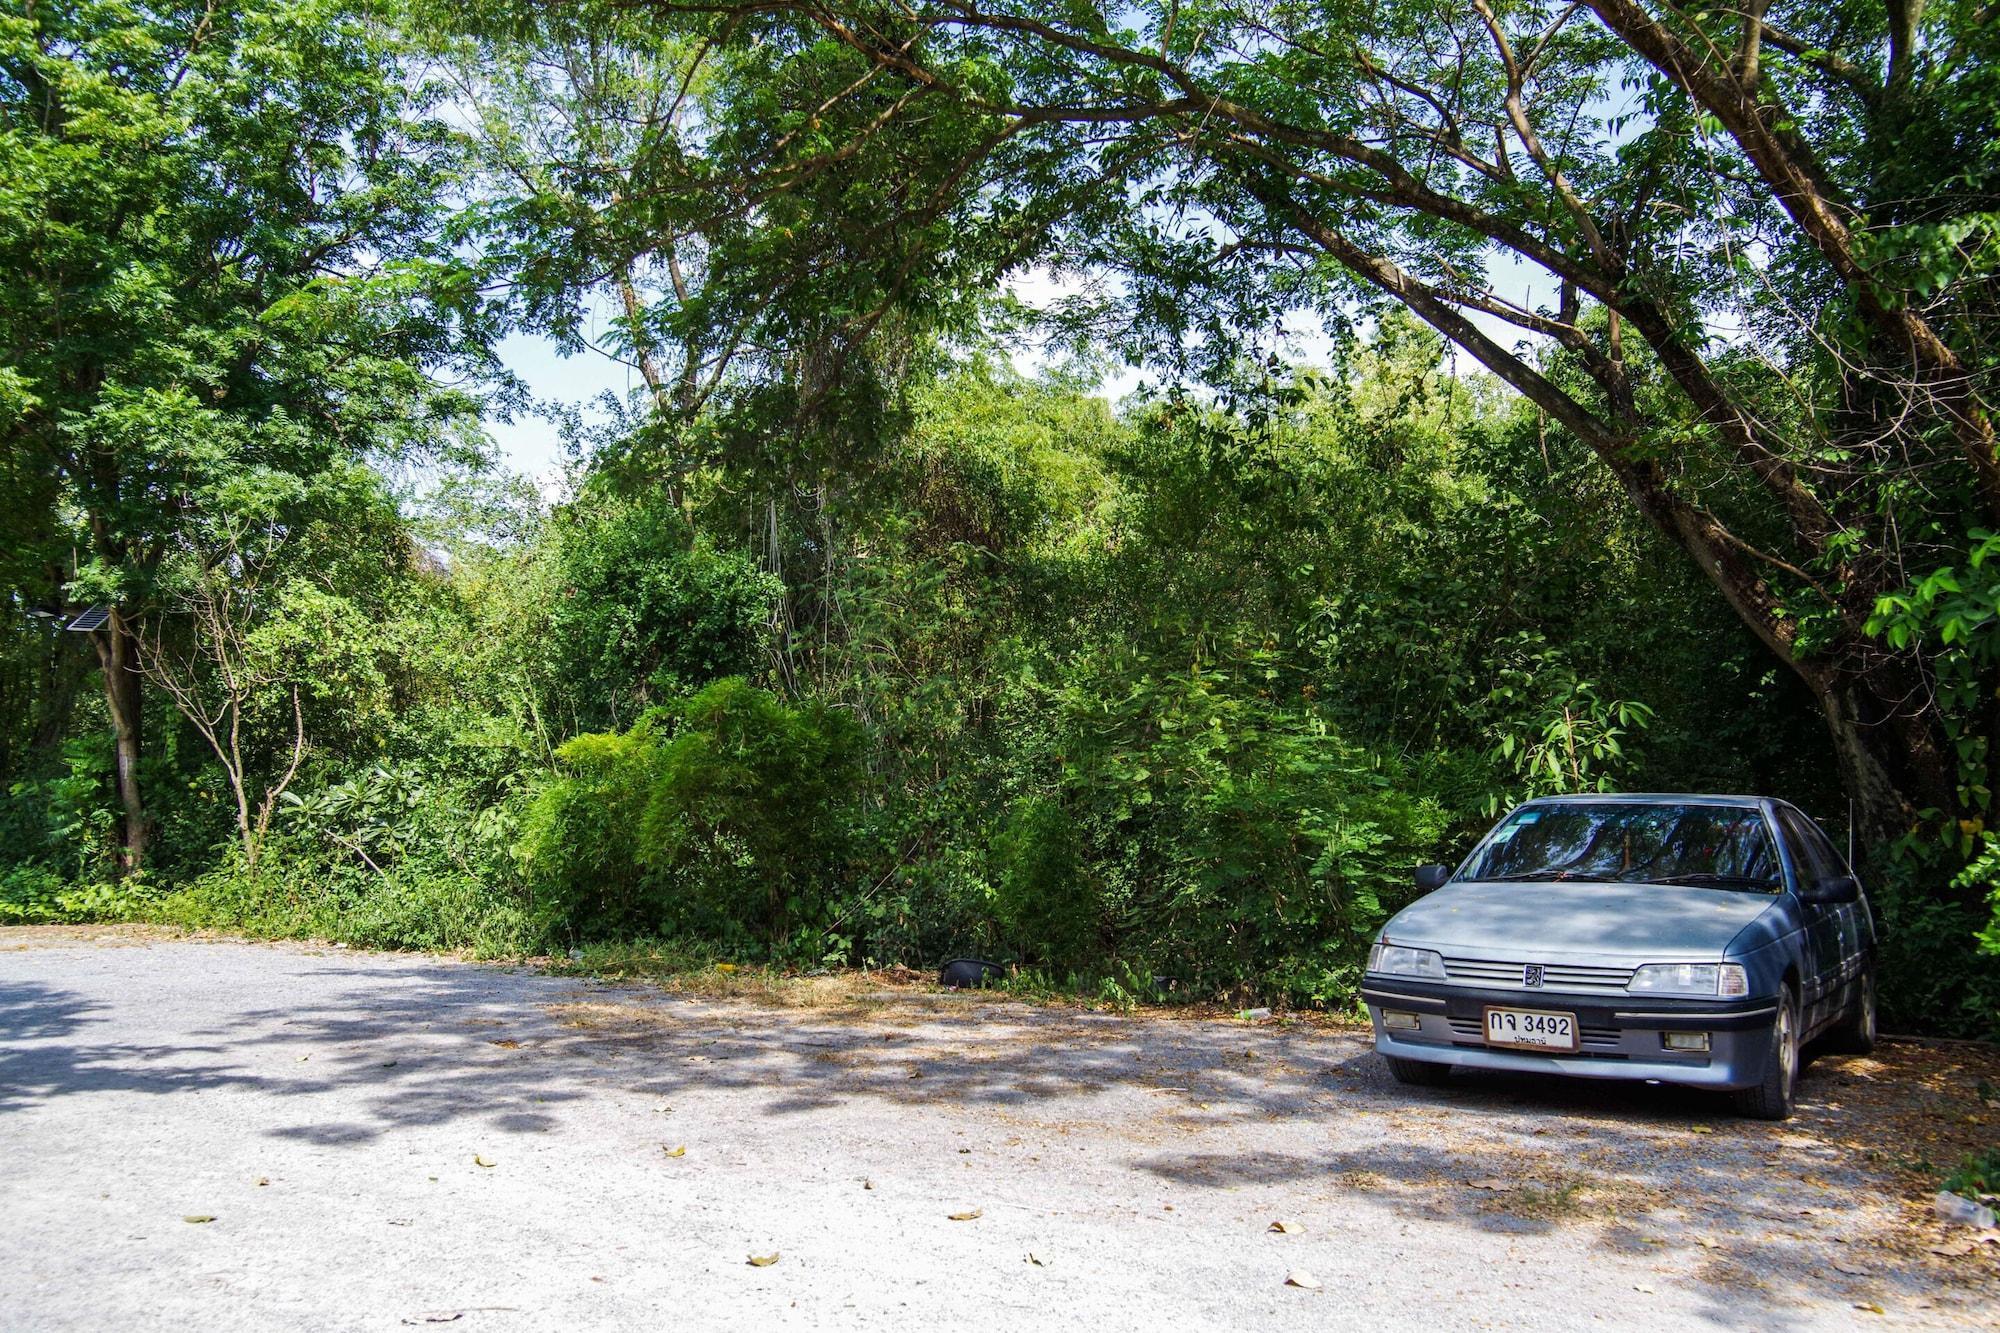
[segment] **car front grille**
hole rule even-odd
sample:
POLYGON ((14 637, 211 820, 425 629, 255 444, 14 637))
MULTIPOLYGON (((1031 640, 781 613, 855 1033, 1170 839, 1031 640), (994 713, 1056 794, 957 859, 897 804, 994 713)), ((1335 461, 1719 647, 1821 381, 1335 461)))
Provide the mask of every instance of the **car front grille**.
MULTIPOLYGON (((1542 989, 1585 993, 1624 993, 1633 971, 1628 968, 1586 966, 1548 963, 1542 965, 1542 989)), ((1443 961, 1447 978, 1463 983, 1524 989, 1526 961, 1445 957, 1443 961)))

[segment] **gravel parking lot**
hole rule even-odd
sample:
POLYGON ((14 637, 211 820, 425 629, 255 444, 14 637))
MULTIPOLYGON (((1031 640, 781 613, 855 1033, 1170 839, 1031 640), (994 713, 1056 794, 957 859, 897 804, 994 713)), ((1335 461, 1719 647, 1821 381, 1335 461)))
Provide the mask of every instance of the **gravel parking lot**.
POLYGON ((1935 1255, 1953 1236, 1927 1217, 1922 1182, 2000 1122, 1973 1091, 2000 1070, 1989 1048, 1888 1045, 1875 1059, 1823 1060, 1811 1070, 1796 1120, 1778 1127, 1729 1119, 1713 1101, 1665 1090, 1488 1078, 1431 1094, 1396 1087, 1358 1030, 1207 1018, 1112 1015, 904 992, 804 1009, 670 998, 649 990, 424 957, 156 937, 142 932, 0 930, 0 1307, 10 1328, 387 1328, 437 1319, 464 1328, 1209 1328, 2000 1327, 2000 1245, 1935 1255))

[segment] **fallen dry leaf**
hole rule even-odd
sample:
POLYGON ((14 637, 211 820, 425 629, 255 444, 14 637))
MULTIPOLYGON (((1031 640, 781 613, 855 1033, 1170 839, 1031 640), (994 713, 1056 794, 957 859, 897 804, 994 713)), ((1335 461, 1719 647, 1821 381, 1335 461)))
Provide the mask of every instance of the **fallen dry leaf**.
POLYGON ((680 1145, 669 1148, 662 1144, 664 1155, 669 1158, 679 1158, 685 1156, 686 1152, 686 1145, 680 1145))
POLYGON ((1974 1247, 1971 1241, 1962 1239, 1929 1247, 1930 1253, 1944 1257, 1961 1257, 1971 1253, 1974 1247))
POLYGON ((1283 1234, 1297 1234, 1302 1231, 1302 1227, 1297 1224, 1281 1220, 1275 1220, 1268 1226, 1268 1231, 1283 1234))
POLYGON ((481 1155, 475 1154, 473 1158, 475 1165, 484 1168, 491 1168, 497 1164, 487 1160, 481 1155))
POLYGON ((1720 1242, 1710 1237, 1703 1236, 1696 1238, 1696 1244, 1707 1249, 1717 1249, 1721 1248, 1720 1242))
POLYGON ((497 1039, 490 1042, 494 1046, 505 1049, 518 1049, 521 1044, 518 1040, 510 1039, 497 1039))
POLYGON ((1310 1290, 1320 1290, 1321 1284, 1317 1278, 1310 1273, 1303 1270, 1294 1270, 1287 1275, 1284 1285, 1310 1290))
POLYGON ((211 1222, 216 1220, 214 1215, 196 1214, 192 1215, 184 1215, 183 1222, 191 1224, 202 1224, 211 1222))
POLYGON ((1025 1255, 1025 1262, 1034 1266, 1045 1266, 1044 1261, 1032 1252, 1025 1255))
POLYGON ((1511 1182, 1495 1179, 1484 1179, 1480 1180, 1469 1180, 1465 1183, 1471 1189, 1500 1192, 1511 1191, 1515 1187, 1511 1182))
POLYGON ((1852 1307, 1858 1310, 1878 1315, 1886 1315, 1884 1307, 1874 1302, 1856 1302, 1852 1307))
POLYGON ((768 1255, 761 1256, 753 1254, 748 1257, 748 1265, 755 1267, 767 1267, 777 1263, 780 1257, 780 1252, 774 1252, 768 1255))
POLYGON ((983 1209, 973 1209, 973 1210, 949 1214, 947 1219, 955 1221, 966 1221, 975 1220, 983 1216, 983 1209))
POLYGON ((1714 1130, 1712 1126, 1699 1124, 1688 1126, 1690 1133, 1705 1135, 1713 1134, 1714 1130))
POLYGON ((1831 1266, 1838 1271, 1849 1276, 1864 1277, 1872 1275, 1869 1271, 1853 1265, 1836 1260, 1831 1261, 1831 1266))

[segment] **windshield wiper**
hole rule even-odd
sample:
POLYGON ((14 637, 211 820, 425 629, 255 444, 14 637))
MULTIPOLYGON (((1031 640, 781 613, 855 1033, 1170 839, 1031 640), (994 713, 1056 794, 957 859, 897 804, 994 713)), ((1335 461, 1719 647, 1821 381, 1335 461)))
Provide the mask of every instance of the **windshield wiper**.
POLYGON ((1631 882, 1650 885, 1670 885, 1703 886, 1719 884, 1738 884, 1765 891, 1776 888, 1777 882, 1774 878, 1715 872, 1693 872, 1685 874, 1636 880, 1631 882))

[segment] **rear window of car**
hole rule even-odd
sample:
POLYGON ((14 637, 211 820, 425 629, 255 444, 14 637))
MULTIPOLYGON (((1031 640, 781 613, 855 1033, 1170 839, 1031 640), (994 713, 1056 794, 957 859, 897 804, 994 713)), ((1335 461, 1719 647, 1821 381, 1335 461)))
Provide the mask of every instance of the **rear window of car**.
POLYGON ((1775 893, 1781 885, 1775 849, 1761 812, 1754 806, 1629 802, 1576 802, 1522 808, 1497 827, 1477 853, 1466 877, 1484 880, 1564 880, 1656 884, 1680 884, 1775 893))

